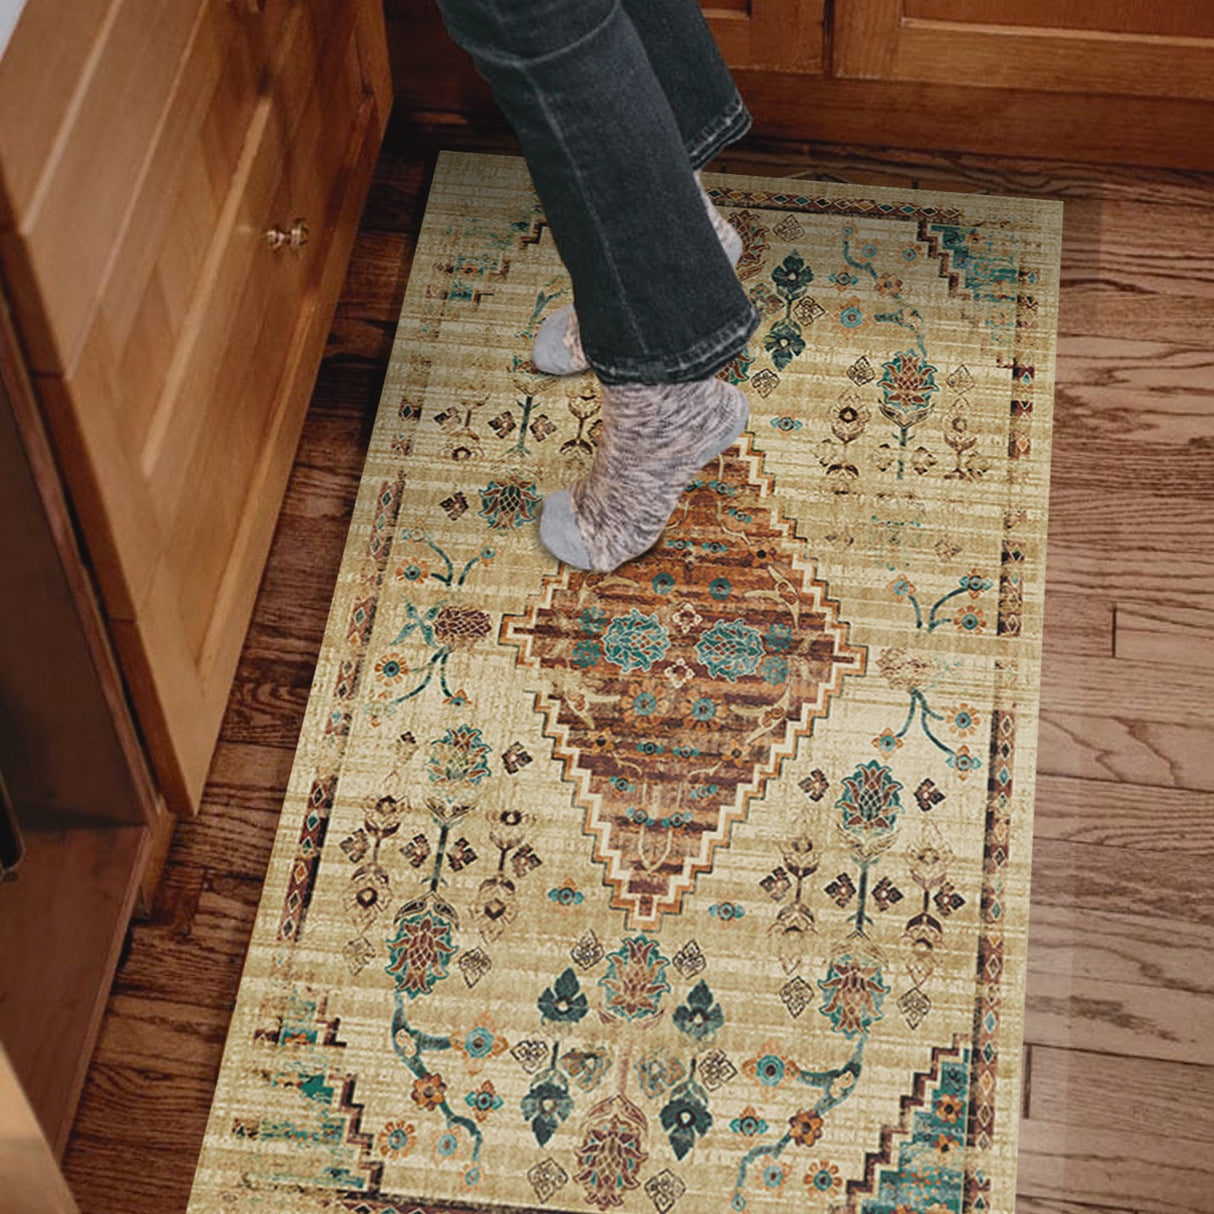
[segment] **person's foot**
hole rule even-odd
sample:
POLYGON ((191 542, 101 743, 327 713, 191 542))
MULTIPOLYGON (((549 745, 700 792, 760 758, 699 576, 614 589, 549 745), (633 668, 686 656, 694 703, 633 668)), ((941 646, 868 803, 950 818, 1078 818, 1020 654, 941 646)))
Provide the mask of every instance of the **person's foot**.
MULTIPOLYGON (((532 360, 537 369, 547 374, 558 375, 576 374, 587 370, 589 365, 581 345, 577 316, 573 305, 565 305, 543 321, 534 340, 532 360)), ((701 184, 700 189, 708 213, 721 244, 732 264, 736 265, 743 251, 743 241, 736 230, 719 211, 701 184)))
POLYGON ((714 378, 691 383, 648 385, 604 385, 602 391, 603 426, 594 465, 588 477, 545 498, 539 520, 542 543, 557 557, 578 569, 607 573, 648 550, 657 541, 694 472, 735 443, 748 421, 749 405, 743 392, 714 378))

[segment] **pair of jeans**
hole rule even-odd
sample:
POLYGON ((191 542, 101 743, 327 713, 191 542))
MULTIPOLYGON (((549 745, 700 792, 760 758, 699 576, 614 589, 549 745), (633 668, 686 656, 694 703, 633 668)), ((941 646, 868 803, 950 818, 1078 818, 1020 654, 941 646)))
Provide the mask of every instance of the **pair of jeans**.
POLYGON ((695 0, 436 0, 448 32, 490 84, 498 104, 516 132, 558 250, 571 277, 583 350, 603 383, 674 383, 706 378, 741 352, 760 319, 739 283, 703 205, 693 172, 748 129, 751 120, 695 0))

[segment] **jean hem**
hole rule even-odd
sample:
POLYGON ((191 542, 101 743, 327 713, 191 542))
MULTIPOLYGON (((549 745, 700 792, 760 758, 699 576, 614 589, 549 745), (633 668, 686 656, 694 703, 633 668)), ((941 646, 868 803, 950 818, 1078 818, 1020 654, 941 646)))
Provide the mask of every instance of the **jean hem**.
POLYGON ((687 153, 694 170, 699 170, 709 163, 725 147, 743 137, 751 127, 753 119, 740 94, 736 94, 733 103, 688 143, 687 153))
POLYGON ((653 354, 642 358, 602 361, 586 350, 587 360, 603 384, 660 383, 678 383, 698 381, 708 378, 741 352, 761 321, 759 312, 748 304, 746 316, 730 321, 693 346, 672 355, 653 354))

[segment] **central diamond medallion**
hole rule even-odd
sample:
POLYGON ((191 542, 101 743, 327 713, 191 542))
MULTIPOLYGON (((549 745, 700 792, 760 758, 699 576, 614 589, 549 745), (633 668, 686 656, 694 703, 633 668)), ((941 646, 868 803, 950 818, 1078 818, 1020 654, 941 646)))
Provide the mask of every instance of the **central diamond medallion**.
POLYGON ((733 822, 746 817, 749 800, 760 797, 817 719, 825 717, 846 676, 863 674, 867 650, 848 643, 848 626, 815 573, 791 522, 780 516, 758 456, 743 438, 743 451, 733 448, 700 472, 654 549, 611 574, 587 574, 562 566, 523 615, 503 619, 500 639, 518 647, 520 664, 543 672, 546 685, 535 700, 577 799, 615 907, 626 911, 629 930, 656 927, 665 913, 677 913, 697 874, 711 869, 715 848, 727 844, 733 822))

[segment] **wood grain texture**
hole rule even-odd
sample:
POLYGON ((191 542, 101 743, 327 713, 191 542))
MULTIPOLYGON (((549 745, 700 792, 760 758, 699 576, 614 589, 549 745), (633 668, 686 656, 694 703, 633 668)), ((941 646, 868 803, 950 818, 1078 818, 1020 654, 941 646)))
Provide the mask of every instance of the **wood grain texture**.
POLYGON ((6 1214, 78 1214, 78 1207, 56 1163, 55 1158, 4 1050, 0 1046, 0 1184, 4 1189, 6 1214))
POLYGON ((0 972, 3 976, 3 996, 0 1000, 0 1036, 52 1149, 59 1155, 66 1144, 135 897, 148 831, 139 826, 96 827, 89 829, 27 831, 26 855, 14 878, 0 886, 0 972))
MULTIPOLYGON (((1208 1068, 1214 1065, 1214 927, 1201 895, 1214 838, 1210 711, 1206 672, 1150 648, 1155 630, 1182 626, 1186 643, 1209 642, 1206 549, 1211 547, 1207 476, 1193 459, 1179 476, 1166 467, 1210 431, 1207 343, 1176 334, 1144 334, 1064 331, 1058 351, 1062 389, 1054 489, 1059 506, 1048 566, 1041 774, 1038 787, 1036 875, 1030 931, 1027 1036, 1036 1074, 1029 1085, 1018 1214, 1208 1214, 1209 1162, 1184 1131, 1208 1135, 1208 1068), (1131 1080, 1164 1128, 1132 1125, 1131 1080), (1104 1130, 1093 1115, 1119 1096, 1122 1102, 1104 1130), (1184 555, 1168 534, 1173 522, 1196 547, 1184 555), (1115 649, 1115 618, 1128 625, 1115 649)), ((209 1098, 338 566, 436 147, 511 150, 510 135, 448 122, 425 131, 403 122, 389 134, 359 231, 199 816, 179 827, 152 917, 136 927, 113 994, 65 1166, 87 1214, 179 1214, 184 1210, 209 1098), (138 1107, 151 1083, 159 1118, 138 1107)), ((1214 177, 1165 172, 851 149, 815 156, 752 139, 728 152, 720 167, 763 173, 816 173, 861 184, 918 183, 944 189, 1003 191, 1123 206, 1112 229, 1086 221, 1069 229, 1063 265, 1083 240, 1092 265, 1146 264, 1176 247, 1166 221, 1214 228, 1214 177)), ((1172 271, 1155 278, 1160 313, 1203 290, 1171 253, 1172 271)), ((1063 304, 1100 286, 1099 277, 1065 282, 1063 304)))
POLYGON ((1120 1132, 1093 1125, 1026 1120, 1022 1123, 1018 1186, 1022 1193, 1057 1198, 1077 1198, 1085 1203, 1104 1205, 1119 1203, 1143 1214, 1201 1214, 1209 1208, 1207 1195, 1214 1180, 1214 1153, 1194 1150, 1192 1142, 1153 1132, 1149 1126, 1120 1132))

